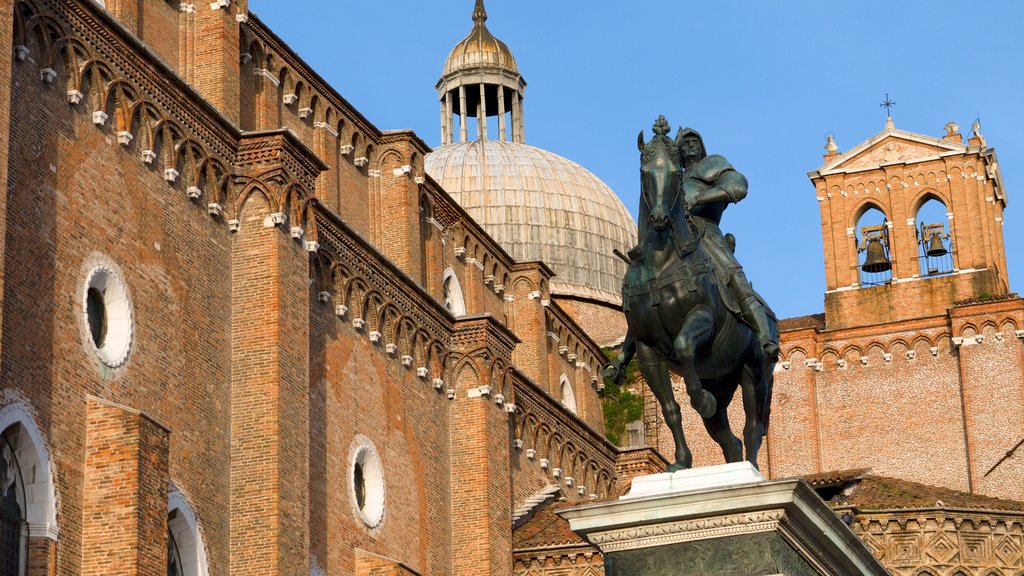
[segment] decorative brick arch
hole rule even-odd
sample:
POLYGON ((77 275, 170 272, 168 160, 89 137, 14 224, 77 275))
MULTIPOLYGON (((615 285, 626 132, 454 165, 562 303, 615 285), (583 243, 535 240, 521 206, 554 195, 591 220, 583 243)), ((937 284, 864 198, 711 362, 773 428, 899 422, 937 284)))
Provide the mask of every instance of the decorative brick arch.
POLYGON ((34 482, 25 486, 26 505, 25 518, 28 523, 29 537, 43 537, 56 541, 59 534, 57 519, 58 495, 55 488, 55 471, 43 437, 28 406, 19 402, 0 408, 0 433, 17 432, 17 445, 13 446, 18 458, 19 466, 23 469, 35 468, 34 482))

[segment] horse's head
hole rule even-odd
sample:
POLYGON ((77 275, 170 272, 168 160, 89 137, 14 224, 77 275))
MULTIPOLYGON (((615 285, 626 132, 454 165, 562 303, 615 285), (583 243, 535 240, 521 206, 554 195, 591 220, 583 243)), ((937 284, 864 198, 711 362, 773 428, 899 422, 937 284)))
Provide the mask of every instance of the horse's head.
POLYGON ((680 184, 683 170, 679 150, 675 142, 667 136, 670 127, 664 116, 659 116, 653 127, 654 135, 651 140, 645 143, 643 130, 638 135, 638 147, 641 153, 641 218, 645 214, 652 230, 664 231, 672 221, 678 218, 682 207, 680 196, 681 188, 680 184), (648 204, 645 211, 644 203, 648 204))

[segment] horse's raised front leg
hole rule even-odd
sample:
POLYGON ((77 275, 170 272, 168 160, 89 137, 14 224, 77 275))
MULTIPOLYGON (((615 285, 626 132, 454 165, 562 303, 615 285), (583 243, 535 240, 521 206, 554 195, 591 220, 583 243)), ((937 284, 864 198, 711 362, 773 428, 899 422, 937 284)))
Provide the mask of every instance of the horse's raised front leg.
POLYGON ((676 359, 681 366, 681 370, 687 393, 690 398, 691 406, 704 418, 711 418, 716 413, 716 401, 713 395, 703 388, 695 368, 695 356, 697 348, 708 341, 714 334, 714 318, 711 309, 702 305, 694 308, 688 313, 679 332, 674 341, 676 359))
POLYGON ((692 454, 686 445, 684 433, 682 428, 680 408, 674 397, 666 361, 652 348, 640 342, 637 342, 638 367, 651 390, 659 401, 665 421, 672 433, 675 445, 675 462, 668 467, 667 471, 672 472, 678 470, 690 468, 692 464, 692 454))

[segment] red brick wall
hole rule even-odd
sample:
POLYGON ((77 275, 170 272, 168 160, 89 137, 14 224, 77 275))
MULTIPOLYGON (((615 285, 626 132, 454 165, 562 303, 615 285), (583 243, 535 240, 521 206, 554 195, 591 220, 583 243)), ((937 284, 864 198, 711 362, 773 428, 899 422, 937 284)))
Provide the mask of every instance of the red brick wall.
POLYGON ((442 574, 451 572, 451 514, 449 478, 449 401, 443 392, 434 389, 430 381, 418 378, 415 372, 384 352, 382 345, 369 342, 365 332, 355 331, 347 321, 335 317, 330 306, 314 301, 310 304, 311 324, 310 355, 311 413, 311 551, 327 572, 349 574, 358 569, 353 551, 359 548, 397 560, 424 574, 442 574), (384 520, 377 528, 370 528, 357 517, 352 496, 350 463, 355 435, 367 436, 375 445, 384 470, 385 494, 384 520))
POLYGON ((186 199, 182 188, 162 180, 162 166, 144 166, 134 145, 124 149, 114 140, 109 121, 101 130, 91 123, 87 105, 68 106, 62 71, 50 86, 40 82, 38 68, 29 61, 14 65, 14 78, 20 83, 19 97, 12 101, 11 141, 22 142, 5 167, 8 171, 7 251, 4 259, 5 293, 5 315, 3 357, 4 387, 10 394, 24 399, 37 410, 37 424, 49 443, 57 477, 61 538, 58 548, 58 574, 78 574, 81 551, 82 486, 86 421, 84 394, 92 394, 145 412, 173 430, 170 452, 170 476, 190 497, 206 531, 211 570, 226 570, 227 492, 228 329, 230 324, 229 234, 224 226, 186 199), (99 262, 119 268, 135 309, 133 347, 125 365, 113 370, 100 362, 87 339, 81 307, 87 272, 99 262))
POLYGON ((240 70, 239 25, 236 21, 234 11, 222 9, 210 10, 208 5, 197 5, 197 12, 193 15, 195 43, 191 63, 194 73, 189 77, 192 83, 202 96, 232 121, 238 123, 240 119, 240 70))
MULTIPOLYGON (((771 429, 760 462, 762 470, 774 478, 870 466, 872 473, 997 497, 1020 499, 1024 494, 1024 469, 1018 454, 1005 459, 988 477, 984 475, 1020 441, 1024 424, 1024 343, 1015 333, 1024 323, 1024 300, 1016 299, 955 307, 948 316, 838 331, 794 330, 782 333, 784 355, 775 373, 771 429), (975 334, 984 337, 975 344, 975 334)), ((679 392, 687 438, 695 454, 695 465, 722 463, 721 453, 700 426, 699 419, 685 405, 685 393, 679 392)), ((658 448, 665 455, 671 454, 671 436, 662 423, 658 436, 658 448)), ((742 426, 742 410, 737 401, 729 409, 735 432, 742 426)))
POLYGON ((137 412, 93 398, 89 398, 86 446, 83 511, 83 552, 81 572, 85 576, 116 574, 147 576, 158 576, 167 572, 167 519, 168 431, 137 412))

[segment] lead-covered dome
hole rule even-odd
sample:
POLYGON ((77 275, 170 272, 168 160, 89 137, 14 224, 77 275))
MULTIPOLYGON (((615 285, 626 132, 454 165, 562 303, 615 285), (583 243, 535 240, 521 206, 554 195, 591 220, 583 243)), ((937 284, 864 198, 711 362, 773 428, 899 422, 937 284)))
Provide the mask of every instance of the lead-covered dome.
POLYGON ((637 230, 632 217, 612 190, 594 175, 576 163, 550 152, 522 143, 481 139, 442 146, 425 157, 425 169, 496 240, 518 261, 543 261, 557 273, 551 284, 552 294, 599 301, 615 305, 621 305, 621 283, 626 264, 612 253, 612 249, 627 250, 635 245, 637 230))

